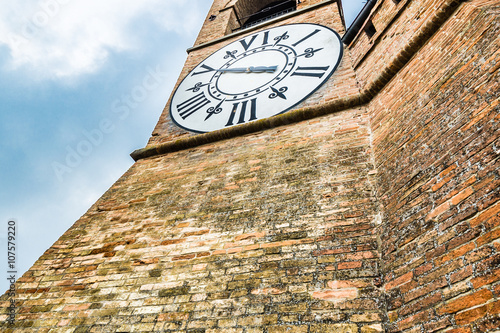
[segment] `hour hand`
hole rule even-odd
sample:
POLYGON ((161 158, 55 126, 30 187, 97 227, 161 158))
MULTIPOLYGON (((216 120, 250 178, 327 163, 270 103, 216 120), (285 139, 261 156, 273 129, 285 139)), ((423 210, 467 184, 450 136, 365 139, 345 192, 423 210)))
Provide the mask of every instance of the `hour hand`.
POLYGON ((278 67, 279 66, 254 66, 256 67, 250 66, 252 67, 230 68, 216 70, 219 72, 226 73, 224 72, 241 73, 262 73, 267 72, 271 73, 276 71, 278 67))

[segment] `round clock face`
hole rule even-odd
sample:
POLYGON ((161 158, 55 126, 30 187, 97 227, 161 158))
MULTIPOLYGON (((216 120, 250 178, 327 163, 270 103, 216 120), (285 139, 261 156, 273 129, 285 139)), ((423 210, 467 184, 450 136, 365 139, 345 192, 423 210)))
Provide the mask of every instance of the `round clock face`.
POLYGON ((330 28, 314 24, 291 24, 257 32, 225 46, 214 53, 204 60, 185 77, 176 90, 170 103, 170 116, 177 125, 187 130, 195 132, 208 132, 273 116, 291 109, 305 99, 321 86, 332 74, 339 65, 343 52, 340 36, 330 28))

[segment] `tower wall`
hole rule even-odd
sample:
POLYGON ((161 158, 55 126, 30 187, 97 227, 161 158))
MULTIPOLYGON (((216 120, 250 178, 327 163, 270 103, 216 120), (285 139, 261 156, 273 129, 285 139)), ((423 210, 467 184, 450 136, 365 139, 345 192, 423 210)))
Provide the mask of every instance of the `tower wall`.
POLYGON ((18 293, 22 296, 18 326, 45 329, 61 326, 78 331, 255 332, 356 332, 361 329, 376 332, 382 331, 383 309, 378 288, 378 245, 374 230, 379 214, 375 198, 369 117, 365 109, 355 109, 309 121, 157 157, 140 160, 57 242, 51 247, 18 283, 18 293))
POLYGON ((377 232, 381 239, 381 268, 384 278, 383 290, 387 293, 388 332, 489 332, 499 328, 499 230, 499 149, 499 38, 498 1, 473 1, 460 3, 455 1, 401 1, 398 5, 391 1, 378 2, 371 19, 378 32, 371 38, 362 33, 351 47, 353 62, 361 89, 383 86, 369 105, 377 178, 378 197, 383 208, 383 222, 377 232), (391 80, 381 79, 386 74, 391 80))
MULTIPOLYGON (((499 161, 499 6, 497 1, 410 0, 392 1, 378 1, 370 17, 376 32, 370 37, 362 31, 346 49, 340 66, 327 83, 296 109, 274 118, 199 136, 174 127, 168 117, 168 103, 146 149, 138 154, 138 161, 53 245, 17 283, 19 312, 15 327, 4 326, 6 331, 47 332, 107 332, 156 331, 196 333, 361 332, 493 332, 500 327, 499 312, 499 161)), ((177 83, 204 58, 220 47, 255 31, 233 33, 238 2, 215 0, 177 83)), ((301 22, 324 24, 344 34, 338 3, 302 0, 297 13, 256 29, 301 22)), ((4 294, 2 308, 9 304, 4 294)))

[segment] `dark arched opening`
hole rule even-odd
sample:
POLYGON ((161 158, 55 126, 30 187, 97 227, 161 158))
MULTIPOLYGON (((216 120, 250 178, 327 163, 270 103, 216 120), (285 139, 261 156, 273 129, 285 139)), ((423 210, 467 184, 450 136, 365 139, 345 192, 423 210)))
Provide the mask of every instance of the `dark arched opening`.
POLYGON ((266 5, 247 17, 242 18, 243 23, 242 28, 243 29, 250 27, 277 17, 296 10, 296 0, 281 0, 279 1, 275 1, 266 5))

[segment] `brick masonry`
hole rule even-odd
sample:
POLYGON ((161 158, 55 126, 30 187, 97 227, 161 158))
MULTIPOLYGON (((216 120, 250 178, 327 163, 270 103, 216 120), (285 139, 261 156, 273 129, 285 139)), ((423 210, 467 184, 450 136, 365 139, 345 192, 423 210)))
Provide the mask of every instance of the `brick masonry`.
POLYGON ((379 257, 377 240, 374 230, 379 212, 375 197, 369 118, 365 109, 350 110, 322 118, 154 158, 140 160, 52 247, 18 283, 20 302, 19 325, 40 329, 54 326, 86 331, 136 331, 242 332, 287 332, 287 327, 308 332, 341 328, 347 332, 356 332, 360 329, 380 331, 383 314, 379 301, 381 293, 377 261, 379 257))
MULTIPOLYGON (((381 250, 389 322, 387 332, 442 332, 483 332, 496 331, 500 326, 498 294, 499 290, 499 195, 499 84, 500 44, 499 3, 492 1, 471 1, 458 6, 454 13, 389 84, 370 104, 370 111, 379 198, 384 210, 384 219, 378 232, 383 238, 381 250)), ((398 19, 432 16, 435 7, 422 8, 412 1, 398 19)), ((408 28, 405 36, 396 36, 391 26, 387 31, 393 40, 381 40, 379 44, 400 45, 396 40, 402 38, 411 38, 414 29, 408 28)), ((371 62, 368 56, 359 68, 366 73, 360 81, 369 80, 371 62)))
MULTIPOLYGON (((279 126, 225 138, 138 160, 16 283, 18 311, 14 327, 1 323, 4 332, 184 332, 188 333, 369 332, 495 332, 500 328, 499 191, 499 106, 500 30, 498 1, 406 0, 398 1, 379 1, 370 16, 377 31, 371 38, 361 32, 348 48, 338 71, 323 88, 300 106, 303 113, 314 112, 315 108, 332 109, 328 114, 284 125, 287 115, 279 126)), ((218 18, 203 25, 196 46, 224 36, 235 23, 231 17, 234 8, 245 8, 245 2, 215 0, 209 15, 217 14, 218 18)), ((344 34, 336 2, 325 1, 324 5, 272 23, 314 22, 331 26, 344 34)), ((201 137, 175 129, 164 112, 147 147, 151 147, 201 137)), ((191 50, 180 78, 196 65, 196 61, 237 37, 191 50)), ((6 294, 0 300, 5 321, 8 302, 6 294)), ((302 0, 302 8, 320 3, 302 0)))

